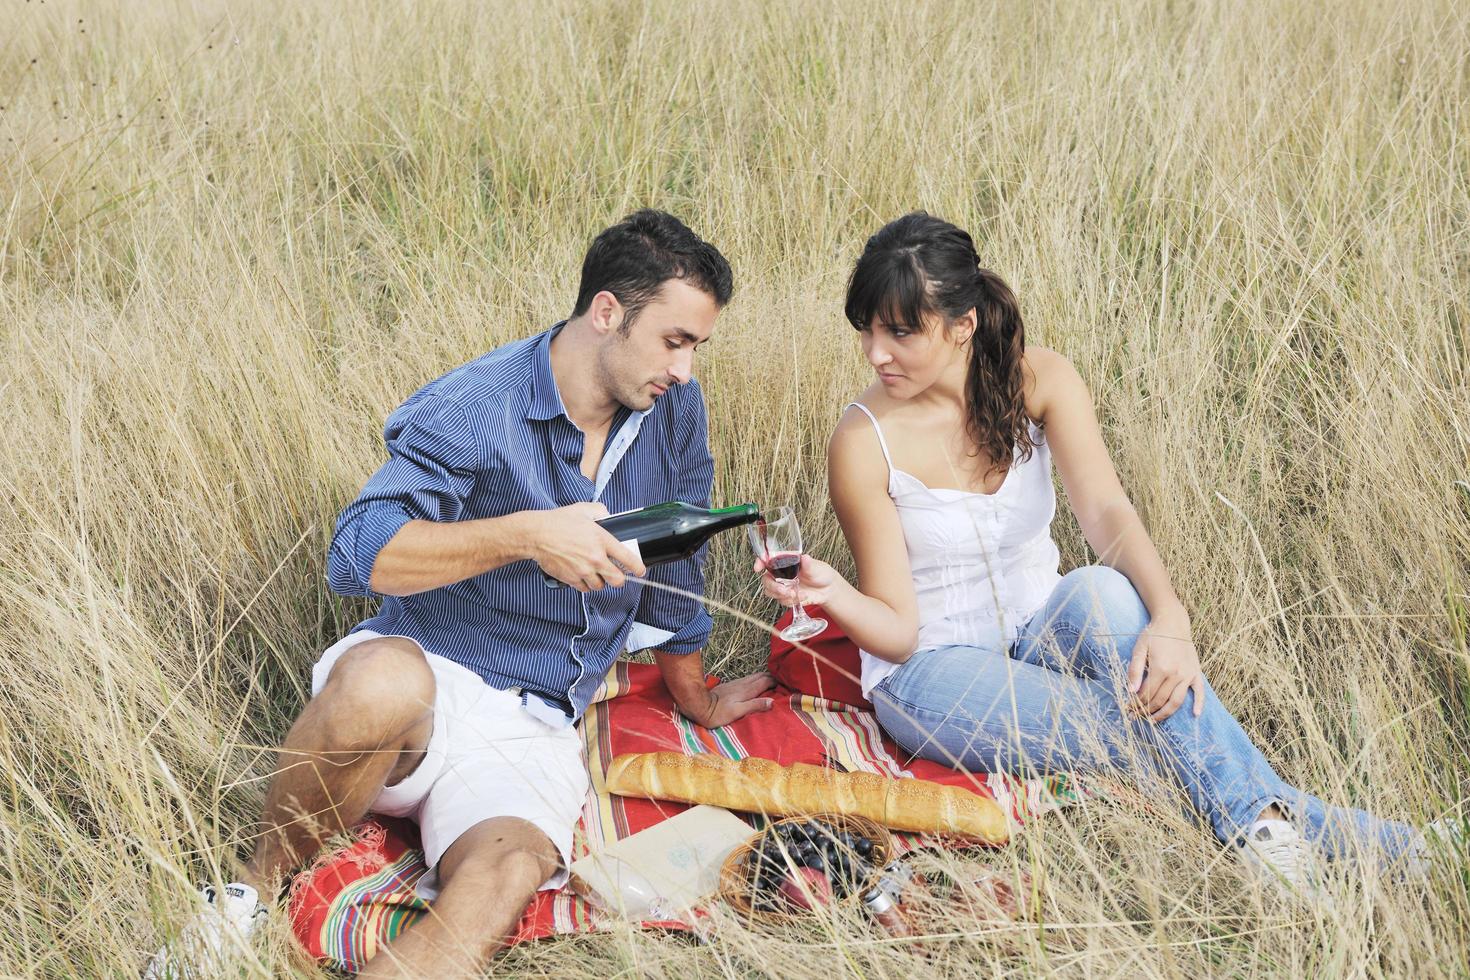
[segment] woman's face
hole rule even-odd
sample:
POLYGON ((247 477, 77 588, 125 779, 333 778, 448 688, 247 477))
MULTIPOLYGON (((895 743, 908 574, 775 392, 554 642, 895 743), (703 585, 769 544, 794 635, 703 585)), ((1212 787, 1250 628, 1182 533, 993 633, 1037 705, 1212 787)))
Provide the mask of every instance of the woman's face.
POLYGON ((957 368, 962 371, 966 361, 967 342, 973 330, 973 312, 958 321, 947 325, 944 317, 929 315, 920 329, 904 324, 881 323, 878 318, 860 332, 864 354, 890 396, 900 399, 911 398, 927 390, 943 377, 957 368))

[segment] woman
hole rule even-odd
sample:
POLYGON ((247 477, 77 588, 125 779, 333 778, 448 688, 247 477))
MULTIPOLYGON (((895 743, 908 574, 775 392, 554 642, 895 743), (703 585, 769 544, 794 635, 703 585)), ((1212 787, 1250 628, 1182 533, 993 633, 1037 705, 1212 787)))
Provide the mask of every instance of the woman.
MULTIPOLYGON (((862 650, 862 685, 887 733, 909 753, 973 770, 1022 772, 1109 769, 1143 780, 1170 774, 1219 840, 1236 845, 1251 870, 1316 896, 1320 858, 1366 857, 1398 870, 1419 867, 1425 839, 1411 827, 1327 804, 1284 783, 1214 693, 1202 674, 1187 613, 1109 460, 1087 389, 1070 362, 1054 351, 1026 346, 1017 300, 997 274, 981 268, 970 235, 949 223, 918 211, 891 222, 869 240, 849 282, 846 311, 878 380, 845 412, 829 444, 830 497, 856 562, 857 587, 819 559, 805 557, 797 584, 803 601, 818 602, 862 650), (1058 575, 1058 552, 1049 532, 1056 505, 1050 469, 1053 459, 1080 527, 1103 563, 1058 575)), ((791 602, 790 584, 763 576, 769 595, 791 602)))

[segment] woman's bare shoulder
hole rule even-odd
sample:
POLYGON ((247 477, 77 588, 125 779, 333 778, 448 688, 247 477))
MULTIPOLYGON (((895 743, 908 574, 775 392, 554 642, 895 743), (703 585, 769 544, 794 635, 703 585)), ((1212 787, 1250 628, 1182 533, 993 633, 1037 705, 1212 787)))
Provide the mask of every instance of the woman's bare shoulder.
MULTIPOLYGON (((855 465, 861 469, 883 463, 883 455, 875 426, 865 412, 849 405, 842 413, 829 440, 829 467, 847 469, 855 465)), ((853 400, 881 419, 889 405, 880 384, 875 384, 853 400)))
POLYGON ((834 429, 833 440, 837 439, 839 435, 846 436, 854 430, 872 430, 873 426, 866 413, 853 405, 860 405, 880 420, 885 415, 890 402, 880 383, 875 383, 855 397, 843 410, 834 429))
POLYGON ((1028 345, 1023 356, 1023 362, 1027 383, 1035 383, 1044 385, 1047 381, 1054 379, 1059 372, 1074 371, 1068 357, 1053 349, 1039 346, 1028 345))
POLYGON ((1059 352, 1049 348, 1028 345, 1023 356, 1023 392, 1027 413, 1032 418, 1039 421, 1044 420, 1048 406, 1059 396, 1072 395, 1081 383, 1080 376, 1070 360, 1059 352))

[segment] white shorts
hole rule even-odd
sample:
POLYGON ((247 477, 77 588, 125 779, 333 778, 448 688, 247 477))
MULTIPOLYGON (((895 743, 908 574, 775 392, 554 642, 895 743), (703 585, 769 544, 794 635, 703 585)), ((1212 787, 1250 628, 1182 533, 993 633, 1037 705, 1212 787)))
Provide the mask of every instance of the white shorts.
MULTIPOLYGON (((589 786, 579 735, 573 727, 554 727, 531 716, 522 706, 519 695, 493 688, 474 672, 445 658, 424 651, 436 683, 432 734, 423 760, 404 780, 383 788, 369 810, 387 816, 412 818, 419 826, 427 865, 433 870, 453 842, 480 821, 509 815, 527 820, 546 834, 561 855, 562 867, 540 890, 558 889, 566 883, 573 835, 589 786)), ((312 697, 324 687, 333 666, 347 649, 382 634, 364 630, 349 635, 325 651, 312 672, 312 697)))

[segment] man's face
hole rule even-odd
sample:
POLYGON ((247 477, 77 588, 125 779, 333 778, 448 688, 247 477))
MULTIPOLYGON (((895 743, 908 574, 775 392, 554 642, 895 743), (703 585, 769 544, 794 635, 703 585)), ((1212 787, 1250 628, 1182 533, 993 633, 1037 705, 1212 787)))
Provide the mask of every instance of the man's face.
POLYGON ((688 382, 692 378, 695 349, 711 337, 719 310, 712 296, 679 279, 665 281, 653 300, 643 307, 626 331, 615 330, 606 337, 598 355, 599 376, 608 394, 625 407, 635 411, 650 409, 657 398, 674 385, 688 382))

